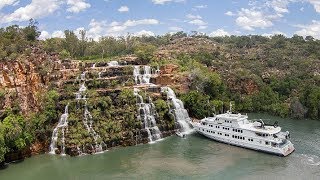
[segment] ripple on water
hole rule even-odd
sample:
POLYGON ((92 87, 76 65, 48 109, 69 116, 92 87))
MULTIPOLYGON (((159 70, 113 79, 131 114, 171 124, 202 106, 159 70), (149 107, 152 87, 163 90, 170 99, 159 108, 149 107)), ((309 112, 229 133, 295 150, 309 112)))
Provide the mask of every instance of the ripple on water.
POLYGON ((314 155, 302 154, 298 154, 298 158, 299 157, 301 158, 301 162, 304 164, 314 166, 320 166, 320 160, 319 156, 314 155))

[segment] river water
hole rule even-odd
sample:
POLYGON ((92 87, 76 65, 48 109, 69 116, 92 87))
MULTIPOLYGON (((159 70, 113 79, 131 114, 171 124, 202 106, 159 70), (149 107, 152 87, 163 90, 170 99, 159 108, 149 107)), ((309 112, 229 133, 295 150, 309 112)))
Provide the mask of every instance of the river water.
POLYGON ((184 139, 174 136, 165 139, 157 143, 153 144, 140 145, 132 147, 116 148, 102 154, 84 156, 75 158, 66 156, 64 157, 53 155, 45 154, 26 159, 22 162, 8 165, 9 167, 0 171, 0 180, 14 180, 18 179, 29 180, 65 180, 124 179, 303 179, 307 180, 320 179, 320 121, 283 119, 267 115, 257 114, 249 114, 250 119, 255 118, 270 119, 266 122, 270 122, 278 121, 284 131, 288 130, 291 134, 291 141, 295 144, 296 151, 288 157, 279 157, 216 142, 208 139, 196 134, 192 134, 184 139))

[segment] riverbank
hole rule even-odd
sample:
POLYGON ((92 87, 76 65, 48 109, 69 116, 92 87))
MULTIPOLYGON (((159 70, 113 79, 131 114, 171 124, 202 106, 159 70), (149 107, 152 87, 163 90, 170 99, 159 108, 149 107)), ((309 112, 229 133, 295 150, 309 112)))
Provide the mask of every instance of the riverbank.
POLYGON ((180 138, 176 136, 171 136, 159 142, 152 144, 146 144, 128 147, 119 147, 113 148, 102 154, 83 156, 75 158, 68 156, 63 156, 44 154, 31 157, 20 163, 10 164, 8 168, 0 171, 0 179, 65 179, 129 179, 163 179, 167 178, 176 179, 243 179, 276 179, 280 177, 286 179, 317 179, 320 175, 320 146, 318 142, 320 141, 320 121, 309 121, 285 119, 264 114, 249 114, 250 119, 262 118, 269 122, 278 121, 283 130, 288 130, 291 134, 291 140, 294 144, 296 151, 291 155, 285 158, 262 153, 216 142, 208 139, 196 134, 192 134, 185 138, 180 138))

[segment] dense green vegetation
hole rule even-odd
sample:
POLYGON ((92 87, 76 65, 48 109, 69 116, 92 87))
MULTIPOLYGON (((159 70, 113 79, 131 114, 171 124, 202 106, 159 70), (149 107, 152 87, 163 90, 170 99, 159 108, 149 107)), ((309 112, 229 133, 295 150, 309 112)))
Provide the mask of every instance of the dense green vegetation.
MULTIPOLYGON (((87 38, 86 31, 74 32, 69 30, 65 30, 65 38, 55 38, 44 40, 38 40, 39 34, 36 21, 31 20, 29 26, 22 28, 15 25, 0 29, 0 62, 19 60, 20 54, 29 55, 31 47, 38 46, 50 53, 58 53, 62 59, 75 59, 97 61, 102 61, 118 56, 135 54, 142 63, 155 65, 174 64, 179 65, 180 76, 188 75, 190 92, 183 94, 179 94, 191 116, 197 118, 201 118, 212 115, 212 113, 221 113, 229 109, 229 101, 233 102, 233 111, 240 112, 265 112, 284 117, 320 119, 320 47, 320 41, 309 36, 304 38, 296 35, 290 38, 279 35, 265 37, 256 35, 221 37, 210 37, 193 32, 189 34, 181 32, 152 37, 139 37, 129 36, 116 38, 112 37, 102 37, 97 41, 87 38)), ((78 146, 92 143, 92 138, 81 124, 83 109, 74 107, 83 107, 83 104, 59 100, 72 97, 79 87, 73 84, 65 85, 63 93, 59 91, 53 86, 49 86, 48 92, 38 94, 41 104, 40 112, 23 117, 19 108, 19 102, 15 101, 12 107, 1 112, 0 121, 0 162, 4 160, 5 153, 22 150, 35 141, 49 141, 53 124, 57 122, 64 106, 70 102, 69 122, 73 125, 69 130, 69 143, 78 146)), ((118 143, 123 136, 131 138, 141 126, 141 122, 136 119, 136 100, 131 90, 124 90, 120 93, 113 96, 99 97, 93 89, 89 93, 88 108, 92 113, 96 124, 95 129, 98 133, 103 135, 99 141, 118 143), (114 117, 119 117, 115 122, 114 117)), ((101 81, 94 78, 86 83, 89 89, 104 88, 118 88, 124 85, 128 86, 134 83, 134 79, 101 81)), ((174 121, 164 100, 158 98, 154 103, 158 113, 161 126, 174 127, 174 121)), ((0 104, 4 103, 5 90, 0 90, 0 104)), ((131 69, 127 69, 125 74, 131 74, 131 69)), ((39 73, 45 75, 47 71, 39 73)))
POLYGON ((0 60, 14 60, 20 55, 24 53, 26 54, 30 53, 30 47, 36 43, 36 41, 40 34, 37 27, 37 22, 32 19, 31 19, 28 26, 21 28, 17 25, 13 25, 5 28, 0 28, 0 60))
POLYGON ((2 117, 6 117, 0 121, 0 161, 4 161, 4 155, 8 152, 13 152, 22 150, 27 147, 33 142, 38 140, 42 141, 46 141, 51 135, 52 129, 52 122, 56 121, 58 117, 57 108, 59 95, 56 91, 52 90, 44 94, 41 95, 42 108, 41 112, 31 115, 27 117, 23 117, 20 113, 19 106, 8 109, 2 115, 2 117))

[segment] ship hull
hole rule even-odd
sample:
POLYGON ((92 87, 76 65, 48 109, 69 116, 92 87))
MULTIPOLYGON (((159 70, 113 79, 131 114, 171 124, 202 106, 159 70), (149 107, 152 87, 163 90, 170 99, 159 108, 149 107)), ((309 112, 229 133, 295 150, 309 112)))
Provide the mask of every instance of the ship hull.
POLYGON ((295 150, 292 143, 289 141, 287 150, 285 150, 278 148, 271 148, 260 146, 255 144, 251 144, 230 139, 229 137, 228 139, 221 137, 215 136, 201 131, 197 128, 195 128, 198 133, 210 139, 215 141, 220 142, 231 145, 244 148, 261 152, 274 155, 280 156, 284 157, 289 155, 293 152, 295 151, 295 150))

